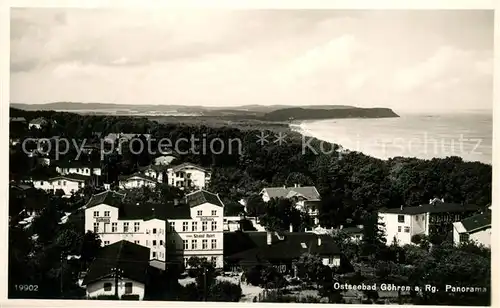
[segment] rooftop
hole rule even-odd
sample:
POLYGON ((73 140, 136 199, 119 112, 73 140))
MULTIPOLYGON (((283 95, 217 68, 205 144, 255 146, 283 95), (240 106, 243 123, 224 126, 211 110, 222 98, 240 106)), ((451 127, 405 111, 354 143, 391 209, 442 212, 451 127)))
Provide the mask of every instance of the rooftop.
POLYGON ((462 224, 466 230, 468 232, 483 228, 490 227, 491 225, 491 212, 487 212, 481 214, 475 215, 467 218, 461 221, 462 224))
POLYGON ((270 198, 286 198, 299 197, 303 197, 308 200, 319 200, 320 198, 319 192, 317 191, 316 187, 312 186, 306 186, 302 187, 299 186, 295 187, 268 187, 263 189, 262 192, 266 192, 270 198))
POLYGON ((272 245, 267 245, 267 232, 242 232, 238 231, 236 232, 228 232, 224 233, 224 255, 233 260, 252 259, 262 260, 291 259, 299 258, 302 254, 307 253, 322 255, 336 255, 340 254, 340 250, 329 235, 320 235, 308 232, 287 232, 280 236, 272 233, 272 245), (318 242, 318 238, 321 239, 321 246, 318 242))
POLYGON ((113 268, 119 268, 122 272, 121 276, 138 282, 145 283, 147 276, 147 272, 149 265, 150 253, 150 249, 146 247, 138 245, 128 241, 123 240, 101 248, 96 258, 90 266, 87 274, 84 279, 82 284, 85 285, 113 275, 113 268))
POLYGON ((30 120, 30 124, 37 124, 41 125, 47 123, 47 120, 44 118, 41 117, 34 119, 31 121, 30 120))
POLYGON ((50 178, 49 180, 52 181, 60 179, 66 179, 72 181, 76 181, 83 182, 88 180, 91 178, 88 176, 82 175, 74 173, 68 173, 70 174, 62 175, 50 178))
POLYGON ((119 178, 120 181, 126 181, 133 178, 138 178, 152 182, 156 183, 159 182, 155 179, 144 174, 140 172, 136 172, 136 173, 129 175, 120 175, 119 178))
POLYGON ((184 163, 180 163, 182 164, 176 165, 171 167, 174 172, 177 171, 187 168, 191 168, 198 169, 198 170, 206 172, 207 170, 204 168, 198 165, 192 163, 186 162, 184 163))
POLYGON ((437 202, 433 204, 423 204, 418 206, 394 208, 381 210, 378 212, 382 213, 397 214, 414 215, 426 213, 437 213, 458 212, 477 211, 480 207, 476 205, 470 205, 453 203, 437 202))
POLYGON ((222 207, 224 207, 224 206, 218 195, 207 191, 205 190, 199 190, 190 194, 186 195, 186 203, 191 207, 197 206, 206 203, 208 203, 222 207))
POLYGON ((93 195, 88 202, 85 207, 90 208, 97 205, 104 204, 105 204, 118 207, 123 201, 125 197, 125 195, 124 194, 120 194, 116 192, 108 190, 108 191, 93 195))

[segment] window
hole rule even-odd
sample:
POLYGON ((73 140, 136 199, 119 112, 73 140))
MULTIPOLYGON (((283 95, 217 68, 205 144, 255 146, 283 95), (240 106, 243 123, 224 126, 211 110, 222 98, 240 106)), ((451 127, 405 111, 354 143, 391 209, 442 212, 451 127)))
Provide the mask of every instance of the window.
POLYGON ((208 240, 204 239, 202 241, 202 249, 207 249, 208 247, 208 240))
POLYGON ((140 223, 138 222, 134 222, 134 232, 139 232, 140 228, 140 223))
POLYGON ((125 294, 130 294, 132 293, 133 285, 131 282, 127 282, 126 284, 125 282, 125 294))
POLYGON ((63 182, 63 186, 66 186, 67 182, 64 180, 63 182))
POLYGON ((111 291, 112 287, 112 283, 106 282, 103 287, 104 289, 104 291, 111 291))
POLYGON ((185 257, 184 260, 184 267, 187 267, 189 258, 185 257))
POLYGON ((160 246, 163 246, 163 240, 160 240, 160 246))
POLYGON ((402 231, 402 227, 400 226, 398 226, 398 232, 401 232, 402 231))
POLYGON ((134 243, 136 244, 140 244, 140 241, 139 240, 135 240, 134 243))
POLYGON ((156 246, 157 242, 156 240, 151 241, 153 242, 153 246, 156 246))
POLYGON ((211 213, 212 216, 216 216, 217 215, 217 211, 216 210, 212 210, 211 213))
POLYGON ((217 258, 214 256, 213 255, 210 259, 210 261, 214 266, 216 263, 217 258))
POLYGON ((123 232, 129 232, 129 224, 128 222, 124 222, 123 225, 123 232))
POLYGON ((182 231, 188 231, 188 222, 183 222, 182 225, 182 231))
POLYGON ((207 222, 205 221, 203 222, 202 223, 202 231, 206 231, 207 229, 207 222))
POLYGON ((463 233, 459 235, 459 239, 461 243, 466 242, 470 241, 469 240, 469 234, 465 233, 463 233))
POLYGON ((195 221, 193 222, 192 223, 192 231, 197 231, 197 222, 195 221))
POLYGON ((202 216, 202 210, 198 210, 197 213, 198 216, 202 216))
POLYGON ((217 221, 212 221, 211 224, 211 230, 214 231, 217 229, 217 221))
POLYGON ((112 232, 117 232, 117 223, 112 223, 112 232))
POLYGON ((404 232, 406 233, 410 233, 410 227, 405 226, 404 228, 404 232))
POLYGON ((188 241, 187 240, 183 240, 183 246, 184 250, 187 250, 188 248, 188 241))
POLYGON ((99 217, 99 211, 94 211, 93 216, 95 217, 99 217))
POLYGON ((153 228, 153 234, 156 234, 157 233, 157 229, 155 228, 153 228))
POLYGON ((415 218, 417 222, 419 220, 419 216, 417 216, 415 218))
POLYGON ((94 233, 98 233, 99 231, 99 223, 94 223, 93 227, 94 225, 94 233))
POLYGON ((169 225, 170 225, 170 229, 171 231, 175 231, 175 222, 170 222, 169 225))
POLYGON ((61 181, 59 179, 58 184, 58 186, 61 186, 61 181))
POLYGON ((146 246, 149 246, 149 240, 146 240, 146 246))
POLYGON ((191 246, 193 250, 197 249, 197 241, 198 240, 194 239, 192 240, 191 241, 191 246))
POLYGON ((216 249, 217 247, 217 243, 216 239, 212 239, 211 242, 211 247, 212 249, 216 249))
POLYGON ((105 217, 110 217, 110 211, 105 211, 104 214, 105 217))
POLYGON ((108 241, 104 241, 104 245, 109 245, 110 242, 108 241))
POLYGON ((400 223, 404 223, 405 221, 405 215, 398 215, 398 222, 400 223))

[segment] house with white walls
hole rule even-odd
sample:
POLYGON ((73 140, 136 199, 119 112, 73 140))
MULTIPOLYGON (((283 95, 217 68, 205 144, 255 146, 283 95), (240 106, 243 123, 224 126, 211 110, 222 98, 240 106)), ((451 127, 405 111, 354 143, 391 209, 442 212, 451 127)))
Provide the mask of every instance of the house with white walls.
POLYGON ((167 175, 167 171, 168 167, 164 165, 151 165, 144 167, 140 168, 141 173, 146 176, 157 181, 159 183, 163 183, 163 182, 167 175))
POLYGON ((56 171, 62 175, 71 174, 78 174, 86 176, 96 175, 99 176, 103 173, 99 162, 93 162, 77 160, 73 161, 60 161, 56 163, 56 171))
POLYGON ((185 200, 181 203, 176 205, 167 212, 169 226, 168 239, 168 247, 169 259, 184 263, 186 266, 190 257, 197 257, 212 262, 216 268, 223 268, 223 233, 224 205, 218 195, 204 190, 198 190, 185 196, 185 200))
POLYGON ((55 192, 58 190, 62 190, 66 196, 70 196, 86 186, 88 184, 90 177, 78 174, 67 174, 49 178, 45 177, 35 177, 30 180, 35 188, 44 190, 48 192, 55 192))
POLYGON ((94 298, 105 295, 112 296, 117 294, 120 299, 123 296, 137 296, 139 300, 143 300, 148 280, 149 264, 149 259, 150 253, 149 248, 135 244, 129 241, 122 240, 102 248, 95 259, 91 264, 82 282, 82 286, 86 287, 86 292, 87 298, 94 298))
POLYGON ((49 122, 44 118, 40 117, 35 119, 34 119, 29 122, 28 127, 30 129, 41 129, 42 127, 43 126, 47 124, 49 122))
POLYGON ((150 250, 150 260, 157 261, 155 264, 161 264, 164 270, 166 258, 166 237, 167 233, 166 214, 170 204, 157 205, 148 203, 140 204, 132 204, 125 202, 125 195, 111 191, 105 191, 92 197, 85 207, 85 230, 94 232, 99 235, 104 246, 109 245, 124 240, 146 247, 150 250))
POLYGON ((140 172, 138 172, 130 175, 120 176, 119 179, 119 185, 120 189, 129 189, 142 187, 147 186, 151 188, 153 188, 159 183, 158 179, 153 178, 146 175, 140 172))
POLYGON ((194 164, 190 163, 182 163, 182 164, 168 168, 167 173, 167 183, 172 186, 183 188, 188 188, 203 189, 207 186, 211 176, 211 172, 206 169, 194 164))
POLYGON ((429 236, 434 235, 445 236, 453 230, 453 223, 475 214, 480 208, 475 205, 469 205, 443 202, 444 200, 435 198, 429 201, 429 204, 424 204, 417 206, 407 207, 401 206, 400 208, 384 209, 380 210, 378 214, 380 223, 382 223, 387 245, 390 245, 395 242, 399 245, 411 244, 413 235, 424 235, 429 236))
POLYGON ((453 223, 453 241, 455 245, 466 242, 471 242, 489 247, 491 247, 491 210, 483 213, 466 218, 458 222, 453 223))

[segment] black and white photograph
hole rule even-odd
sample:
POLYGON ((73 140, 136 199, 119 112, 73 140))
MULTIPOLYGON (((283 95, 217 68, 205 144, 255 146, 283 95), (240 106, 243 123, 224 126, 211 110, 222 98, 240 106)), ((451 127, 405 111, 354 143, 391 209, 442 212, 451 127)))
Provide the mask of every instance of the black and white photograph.
POLYGON ((10 7, 10 70, 8 84, 9 147, 8 238, 6 287, 9 299, 89 301, 119 301, 368 304, 491 306, 491 278, 493 142, 494 9, 307 9, 104 7, 10 7))

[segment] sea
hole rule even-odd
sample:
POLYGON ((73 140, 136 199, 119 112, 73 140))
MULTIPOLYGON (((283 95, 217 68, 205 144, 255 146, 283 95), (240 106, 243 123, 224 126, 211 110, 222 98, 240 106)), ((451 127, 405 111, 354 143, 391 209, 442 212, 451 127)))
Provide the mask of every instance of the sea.
POLYGON ((306 136, 313 137, 328 142, 339 144, 344 150, 357 151, 377 158, 384 159, 395 157, 414 157, 423 159, 442 158, 453 156, 460 156, 466 161, 477 161, 488 164, 492 164, 492 133, 493 129, 492 112, 478 111, 471 112, 453 113, 446 114, 442 113, 431 114, 427 113, 400 114, 400 118, 352 119, 337 119, 306 121, 290 125, 291 129, 306 136))

